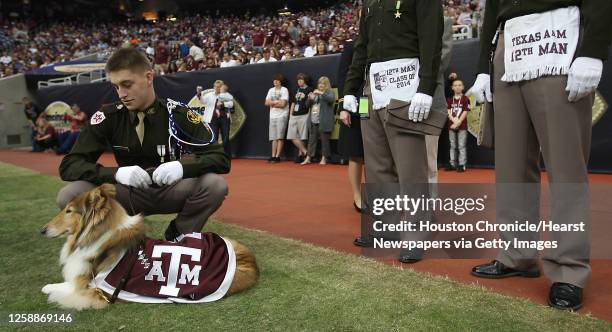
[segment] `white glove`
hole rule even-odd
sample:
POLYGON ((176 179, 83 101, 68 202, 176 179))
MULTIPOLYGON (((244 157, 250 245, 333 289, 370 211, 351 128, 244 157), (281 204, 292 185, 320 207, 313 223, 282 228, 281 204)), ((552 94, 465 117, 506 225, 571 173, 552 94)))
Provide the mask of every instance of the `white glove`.
POLYGON ((356 113, 358 107, 356 97, 353 95, 345 95, 344 98, 343 105, 343 109, 353 113, 356 113))
POLYGON ((154 182, 160 186, 165 185, 170 185, 174 184, 182 179, 183 175, 183 169, 182 164, 178 161, 171 161, 173 162, 164 163, 157 167, 152 176, 154 182))
POLYGON ((468 90, 467 95, 474 95, 476 99, 477 103, 482 104, 486 101, 493 102, 493 96, 491 90, 491 83, 489 74, 479 74, 473 86, 468 90))
POLYGON ((133 187, 141 189, 145 189, 149 187, 152 183, 151 179, 148 173, 139 166, 128 166, 124 167, 120 167, 115 174, 115 178, 117 182, 124 185, 133 187))
POLYGON ((566 90, 569 94, 568 98, 569 102, 575 102, 592 93, 595 91, 599 84, 602 76, 603 68, 603 63, 600 59, 585 57, 580 57, 575 59, 570 68, 566 90))
POLYGON ((432 96, 427 95, 422 93, 416 93, 412 98, 408 112, 408 119, 415 122, 419 122, 428 118, 433 99, 432 96))

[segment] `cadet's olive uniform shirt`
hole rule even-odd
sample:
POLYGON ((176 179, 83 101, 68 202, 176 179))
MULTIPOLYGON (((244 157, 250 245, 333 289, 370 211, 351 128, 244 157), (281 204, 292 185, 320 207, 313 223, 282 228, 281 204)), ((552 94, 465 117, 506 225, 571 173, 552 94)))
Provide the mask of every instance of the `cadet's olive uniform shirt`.
POLYGON ((497 28, 500 23, 513 18, 571 6, 579 6, 581 11, 582 41, 578 48, 576 57, 588 57, 606 60, 608 55, 608 48, 612 35, 612 25, 609 21, 612 17, 612 0, 487 0, 481 42, 481 50, 479 66, 479 73, 489 73, 488 65, 490 58, 491 44, 497 28))
MULTIPOLYGON (((145 110, 145 131, 142 146, 139 140, 135 128, 139 121, 135 111, 130 111, 121 103, 112 104, 103 106, 99 112, 93 115, 90 124, 82 130, 71 152, 62 160, 59 170, 61 178, 65 181, 85 180, 95 184, 108 183, 116 183, 115 176, 117 167, 106 167, 96 163, 100 156, 107 148, 112 148, 118 167, 139 165, 143 169, 159 166, 161 162, 157 150, 157 145, 166 145, 165 161, 170 161, 168 150, 168 113, 165 103, 161 100, 156 100, 154 104, 145 110), (102 115, 106 118, 98 123, 102 115)), ((189 178, 197 177, 206 173, 228 173, 230 168, 230 161, 220 145, 215 143, 205 147, 189 147, 193 152, 194 158, 180 160, 183 167, 183 178, 189 178)), ((192 111, 185 108, 177 108, 174 112, 175 123, 191 136, 201 141, 210 139, 210 134, 201 122, 200 117, 192 111)), ((189 142, 189 139, 178 136, 189 142)), ((173 145, 176 139, 172 139, 173 145)))
POLYGON ((359 34, 355 42, 353 60, 348 72, 345 84, 344 95, 360 95, 357 90, 362 85, 368 64, 403 58, 419 58, 420 64, 419 76, 420 82, 417 92, 433 96, 435 89, 438 72, 440 67, 443 29, 442 3, 438 0, 364 0, 361 12, 359 34), (399 12, 399 19, 395 14, 399 12))

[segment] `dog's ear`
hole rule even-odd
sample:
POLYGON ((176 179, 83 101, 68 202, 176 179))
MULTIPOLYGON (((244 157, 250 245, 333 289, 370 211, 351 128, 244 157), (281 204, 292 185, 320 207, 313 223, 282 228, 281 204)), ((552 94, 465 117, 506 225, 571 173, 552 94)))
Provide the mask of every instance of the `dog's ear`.
POLYGON ((116 196, 116 186, 112 184, 106 183, 98 187, 100 190, 102 195, 108 198, 115 198, 116 196))
POLYGON ((87 204, 89 208, 96 211, 99 210, 105 206, 107 202, 107 197, 104 193, 102 187, 103 186, 100 186, 93 189, 88 193, 87 198, 87 204))
POLYGON ((93 222, 96 223, 104 219, 111 209, 110 201, 114 196, 115 193, 114 186, 105 184, 95 188, 88 193, 86 201, 86 204, 90 212, 87 217, 94 218, 93 222))

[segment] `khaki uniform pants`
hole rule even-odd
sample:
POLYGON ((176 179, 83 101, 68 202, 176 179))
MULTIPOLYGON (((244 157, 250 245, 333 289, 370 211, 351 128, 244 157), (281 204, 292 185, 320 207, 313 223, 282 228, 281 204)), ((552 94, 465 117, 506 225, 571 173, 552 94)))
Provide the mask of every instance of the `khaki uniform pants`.
MULTIPOLYGON (((502 32, 494 60, 495 158, 497 193, 497 223, 512 223, 516 220, 539 221, 539 188, 540 179, 539 158, 541 150, 551 185, 552 208, 551 221, 558 223, 564 220, 570 222, 589 221, 589 209, 587 168, 591 139, 591 112, 594 96, 588 96, 575 103, 568 102, 568 94, 565 90, 568 76, 552 76, 511 84, 500 81, 504 71, 504 41, 502 32), (568 191, 564 189, 565 185, 574 187, 568 191)), ((590 274, 588 233, 558 232, 553 238, 559 241, 559 247, 547 251, 543 258, 544 273, 554 282, 564 282, 584 287, 590 274)), ((521 249, 500 252, 497 259, 507 266, 518 269, 531 270, 537 268, 537 254, 535 250, 521 249)), ((522 240, 539 240, 538 232, 524 233, 501 233, 503 240, 512 240, 515 236, 522 240)))
MULTIPOLYGON (((220 206, 228 193, 228 189, 225 181, 220 175, 209 173, 197 178, 184 179, 171 186, 144 189, 131 188, 121 184, 116 185, 117 194, 116 199, 126 210, 130 215, 141 213, 145 215, 178 213, 176 219, 176 226, 181 233, 201 232, 202 228, 208 219, 220 206)), ((58 206, 62 209, 75 197, 94 188, 95 184, 85 181, 76 181, 70 183, 60 190, 57 197, 58 206)))

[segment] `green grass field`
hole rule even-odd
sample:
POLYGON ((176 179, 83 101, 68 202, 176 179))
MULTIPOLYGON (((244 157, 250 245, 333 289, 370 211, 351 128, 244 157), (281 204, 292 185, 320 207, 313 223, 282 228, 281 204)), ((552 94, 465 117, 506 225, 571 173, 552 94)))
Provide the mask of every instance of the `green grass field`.
MULTIPOLYGON (((68 325, 11 325, 7 323, 9 313, 23 313, 62 312, 46 302, 46 296, 39 291, 45 284, 62 281, 57 257, 64 239, 46 239, 39 234, 39 228, 56 214, 55 194, 63 184, 59 179, 0 163, 0 241, 2 253, 0 257, 0 330, 14 329, 43 330, 56 329, 110 331, 116 330, 131 331, 189 331, 193 330, 214 331, 247 329, 251 331, 338 330, 523 330, 612 330, 612 324, 589 317, 554 310, 525 300, 506 297, 475 286, 463 285, 448 279, 396 268, 358 257, 320 248, 257 231, 250 230, 216 221, 209 222, 205 228, 238 240, 252 249, 256 256, 261 270, 260 282, 247 292, 209 304, 188 305, 168 304, 164 305, 116 304, 104 310, 73 313, 75 323, 68 325)), ((155 216, 148 218, 152 236, 160 236, 170 216, 155 216)))

